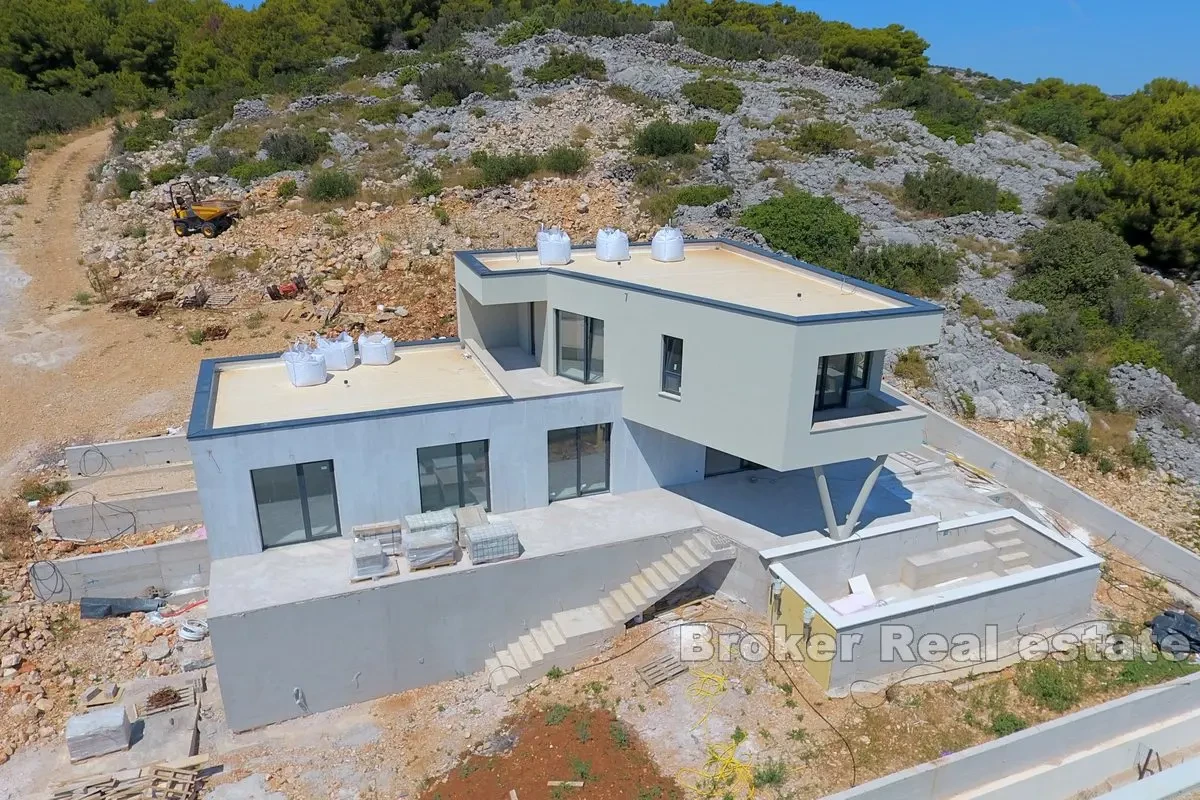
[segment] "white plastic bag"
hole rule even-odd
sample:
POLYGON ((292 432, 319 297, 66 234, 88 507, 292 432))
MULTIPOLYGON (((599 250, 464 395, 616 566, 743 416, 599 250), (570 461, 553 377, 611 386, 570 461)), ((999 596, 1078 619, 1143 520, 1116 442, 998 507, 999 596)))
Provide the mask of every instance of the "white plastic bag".
POLYGON ((669 226, 665 226, 657 231, 652 238, 651 247, 651 259, 662 262, 672 262, 684 260, 684 242, 682 234, 678 229, 669 226))
POLYGON ((355 350, 354 343, 349 334, 343 331, 339 336, 333 339, 329 339, 323 336, 317 338, 316 343, 317 352, 324 356, 327 369, 334 371, 348 370, 355 365, 355 350))
POLYGON ((367 334, 361 334, 358 339, 359 361, 364 365, 387 365, 393 361, 395 349, 394 340, 381 332, 367 334))
POLYGON ((596 255, 599 260, 607 262, 628 261, 630 256, 628 236, 621 230, 609 227, 600 230, 597 234, 596 243, 596 255))
POLYGON ((571 259, 571 241, 569 235, 564 231, 558 228, 543 229, 537 233, 537 248, 540 265, 564 265, 569 263, 571 259))
POLYGON ((320 354, 314 352, 306 343, 298 342, 281 355, 287 370, 289 379, 293 386, 301 387, 320 385, 326 381, 326 366, 324 357, 320 354))

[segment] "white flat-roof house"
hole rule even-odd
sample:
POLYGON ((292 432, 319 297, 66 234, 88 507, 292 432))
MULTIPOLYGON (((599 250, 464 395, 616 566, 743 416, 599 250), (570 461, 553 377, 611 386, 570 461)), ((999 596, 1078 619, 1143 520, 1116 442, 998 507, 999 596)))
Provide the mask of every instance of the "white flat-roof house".
MULTIPOLYGON (((725 239, 686 242, 682 261, 656 261, 649 246, 634 245, 623 262, 603 261, 592 248, 575 248, 568 264, 544 266, 534 250, 455 253, 459 338, 398 344, 392 363, 333 372, 318 386, 295 387, 278 355, 214 359, 202 363, 188 434, 211 554, 210 626, 229 724, 244 729, 488 668, 498 686, 574 662, 669 591, 693 579, 768 612, 781 584, 762 552, 800 541, 843 540, 854 532, 885 458, 922 448, 924 412, 881 389, 884 351, 936 342, 943 316, 937 305, 725 239), (347 580, 355 529, 477 505, 520 534, 519 558, 478 565, 465 556, 437 569, 412 570, 400 558, 394 572, 364 583, 347 580), (827 465, 858 463, 850 489, 842 472, 832 493, 827 465)), ((936 561, 938 526, 928 526, 904 556, 936 561)), ((1006 576, 992 555, 986 563, 972 553, 961 574, 1006 576)), ((901 586, 904 577, 879 568, 881 578, 901 586)), ((938 603, 938 590, 925 588, 921 603, 938 603)), ((892 507, 872 520, 909 511, 892 507)))

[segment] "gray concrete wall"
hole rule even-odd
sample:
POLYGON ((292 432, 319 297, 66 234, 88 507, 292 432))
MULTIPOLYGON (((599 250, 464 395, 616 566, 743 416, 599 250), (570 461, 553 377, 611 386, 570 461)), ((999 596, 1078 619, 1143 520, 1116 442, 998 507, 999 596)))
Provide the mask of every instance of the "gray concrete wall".
POLYGON ((61 559, 51 562, 40 562, 34 566, 33 587, 39 599, 50 602, 65 602, 76 601, 83 597, 132 597, 144 595, 148 586, 170 591, 207 586, 209 579, 209 557, 206 540, 193 539, 61 559))
MULTIPOLYGON (((879 680, 886 676, 890 679, 921 662, 918 658, 906 661, 903 654, 885 645, 892 635, 911 635, 914 652, 923 635, 939 634, 950 639, 959 634, 971 634, 986 644, 989 626, 995 631, 994 640, 998 645, 1012 644, 1021 634, 1058 632, 1094 617, 1090 606, 1099 578, 1099 568, 1094 566, 1083 570, 1053 575, 1045 578, 980 592, 948 602, 934 603, 883 620, 838 627, 839 634, 862 635, 859 644, 853 648, 851 660, 836 659, 832 665, 829 689, 852 689, 857 681, 879 680)), ((948 669, 966 665, 948 659, 943 662, 931 662, 948 669)), ((1000 654, 987 654, 981 657, 996 657, 1000 654)))
POLYGON ((144 467, 188 462, 192 458, 184 435, 173 435, 68 447, 64 451, 68 473, 73 477, 93 477, 105 472, 144 467))
POLYGON ((642 429, 635 436, 622 418, 620 389, 605 389, 445 411, 316 425, 300 430, 289 429, 200 439, 192 443, 196 478, 213 559, 259 552, 262 547, 250 476, 252 469, 314 461, 333 460, 341 531, 350 537, 353 526, 396 519, 421 510, 416 454, 418 447, 488 439, 492 511, 503 512, 545 506, 548 502, 547 431, 610 422, 610 488, 614 494, 695 479, 703 471, 703 448, 675 437, 642 429))
MULTIPOLYGON (((926 440, 930 445, 955 454, 971 464, 990 473, 999 481, 1084 527, 1101 540, 1105 540, 1137 559, 1148 568, 1179 583, 1194 593, 1200 594, 1200 556, 1127 517, 1037 466, 911 398, 907 398, 908 402, 921 406, 927 413, 926 440)), ((902 393, 886 385, 885 390, 902 397, 902 393)))
POLYGON ((1054 720, 1002 738, 829 796, 826 800, 946 800, 963 794, 981 800, 1065 800, 1131 768, 1148 746, 1165 754, 1200 741, 1200 674, 1195 674, 1054 720), (983 786, 993 782, 1003 782, 984 790, 983 786))
MULTIPOLYGON (((359 589, 340 595, 242 613, 210 616, 209 623, 227 720, 231 728, 239 731, 303 715, 293 693, 300 690, 308 712, 323 711, 479 671, 488 657, 556 612, 593 603, 692 534, 681 532, 554 554, 478 566, 470 569, 359 589)), ((220 584, 221 561, 214 562, 214 588, 220 584)))
POLYGON ((142 531, 166 525, 196 523, 202 520, 201 501, 197 490, 192 489, 172 492, 164 492, 88 502, 74 505, 56 505, 50 510, 56 534, 63 538, 79 540, 106 539, 124 532, 142 531))
MULTIPOLYGON (((460 327, 470 331, 481 324, 468 318, 482 307, 536 300, 543 345, 538 351, 543 368, 552 374, 555 368, 554 311, 563 310, 605 320, 605 378, 624 385, 624 412, 629 420, 784 471, 828 462, 831 448, 842 458, 866 457, 913 447, 918 443, 919 424, 875 425, 867 435, 850 427, 824 434, 818 446, 810 437, 816 369, 820 356, 850 352, 875 351, 936 341, 940 330, 940 315, 896 317, 799 325, 560 275, 480 276, 456 260, 460 327), (661 394, 662 336, 680 337, 684 343, 682 395, 677 398, 661 394)), ((872 381, 878 381, 879 369, 872 369, 872 381)))
POLYGON ((528 328, 527 318, 528 312, 526 304, 509 304, 485 306, 463 292, 460 287, 458 291, 458 306, 469 310, 467 314, 459 316, 459 339, 474 339, 490 349, 499 347, 518 346, 522 343, 521 331, 528 328), (521 316, 527 320, 522 324, 521 316))

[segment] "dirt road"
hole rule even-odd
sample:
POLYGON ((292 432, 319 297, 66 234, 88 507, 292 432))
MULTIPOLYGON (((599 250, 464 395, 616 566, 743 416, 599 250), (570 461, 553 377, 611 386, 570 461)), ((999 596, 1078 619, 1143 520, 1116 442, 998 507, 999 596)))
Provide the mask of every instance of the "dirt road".
POLYGON ((102 130, 81 134, 33 162, 22 205, 9 208, 15 225, 0 254, 0 486, 8 485, 21 470, 33 463, 57 461, 65 443, 159 433, 186 420, 198 361, 213 351, 193 346, 166 324, 108 312, 105 304, 82 306, 72 299, 89 288, 76 234, 90 171, 107 153, 111 131, 102 130))

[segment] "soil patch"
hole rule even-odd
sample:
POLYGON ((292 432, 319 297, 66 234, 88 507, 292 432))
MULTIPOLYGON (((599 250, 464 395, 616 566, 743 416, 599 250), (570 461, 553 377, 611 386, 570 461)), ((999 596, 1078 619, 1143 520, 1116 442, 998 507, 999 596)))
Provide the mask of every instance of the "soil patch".
POLYGON ((504 798, 514 789, 521 800, 559 800, 566 797, 581 800, 679 800, 684 795, 674 781, 660 773, 635 733, 609 710, 551 705, 509 720, 499 735, 469 755, 442 780, 424 789, 419 800, 471 800, 488 797, 504 798), (583 782, 582 787, 548 785, 552 781, 583 782))

